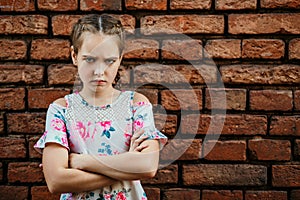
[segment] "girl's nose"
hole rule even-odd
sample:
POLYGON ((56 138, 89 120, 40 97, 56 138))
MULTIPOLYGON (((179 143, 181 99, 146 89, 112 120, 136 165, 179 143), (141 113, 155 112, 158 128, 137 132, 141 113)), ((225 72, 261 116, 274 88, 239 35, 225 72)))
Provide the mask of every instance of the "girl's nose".
POLYGON ((94 72, 95 75, 98 75, 103 76, 105 71, 107 68, 107 66, 106 65, 101 63, 102 64, 98 64, 95 69, 94 72))

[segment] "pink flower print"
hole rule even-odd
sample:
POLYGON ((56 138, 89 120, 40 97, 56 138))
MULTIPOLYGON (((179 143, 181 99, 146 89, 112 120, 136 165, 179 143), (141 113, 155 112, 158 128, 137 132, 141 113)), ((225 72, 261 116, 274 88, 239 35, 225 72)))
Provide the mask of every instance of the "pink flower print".
POLYGON ((67 137, 65 134, 64 137, 61 138, 63 145, 68 146, 68 142, 67 137))
POLYGON ((140 200, 147 200, 147 198, 146 197, 142 197, 142 199, 140 200))
POLYGON ((132 134, 126 133, 124 133, 124 136, 126 140, 125 145, 129 147, 130 145, 130 140, 132 136, 132 134))
POLYGON ((103 129, 102 135, 100 136, 105 136, 109 139, 111 136, 110 130, 111 131, 115 131, 115 130, 111 125, 111 121, 105 121, 101 122, 98 122, 103 129))
POLYGON ((104 194, 104 199, 107 200, 111 200, 112 195, 110 194, 104 194))
POLYGON ((126 200, 126 197, 123 192, 118 192, 116 198, 116 200, 126 200))
POLYGON ((103 121, 105 122, 100 122, 100 124, 103 128, 105 130, 109 130, 109 129, 111 125, 111 121, 103 121))
POLYGON ((58 118, 54 119, 51 121, 51 126, 56 130, 65 132, 66 130, 65 123, 63 122, 64 121, 58 118))
POLYGON ((89 133, 86 128, 82 122, 77 122, 76 124, 76 128, 75 128, 78 132, 79 130, 79 133, 84 140, 90 137, 89 134, 89 133))
POLYGON ((142 118, 139 118, 135 120, 134 123, 134 131, 135 131, 139 129, 143 128, 144 124, 144 120, 143 122, 142 118))

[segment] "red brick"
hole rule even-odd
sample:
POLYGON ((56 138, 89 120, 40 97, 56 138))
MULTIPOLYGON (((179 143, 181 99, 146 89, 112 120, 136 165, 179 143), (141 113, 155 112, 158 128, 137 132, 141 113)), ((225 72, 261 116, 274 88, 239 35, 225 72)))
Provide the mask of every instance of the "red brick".
POLYGON ((292 190, 291 193, 291 199, 295 200, 293 199, 297 200, 295 199, 300 199, 300 190, 292 190))
POLYGON ((189 115, 185 115, 181 116, 182 121, 181 126, 181 132, 184 134, 208 134, 210 133, 219 134, 222 129, 221 135, 266 135, 267 127, 267 117, 262 115, 234 114, 227 114, 226 117, 222 115, 215 115, 211 116, 206 114, 201 114, 200 116, 195 114, 191 114, 189 115))
POLYGON ((212 0, 196 0, 192 1, 188 0, 170 0, 170 8, 174 10, 176 9, 180 10, 179 9, 189 10, 190 9, 195 10, 197 9, 202 10, 206 9, 204 10, 210 9, 212 4, 212 0))
POLYGON ((82 17, 81 15, 56 15, 52 17, 52 27, 53 35, 57 36, 58 35, 64 35, 68 36, 71 34, 73 25, 78 21, 78 19, 82 17))
POLYGON ((296 139, 294 145, 294 157, 297 161, 298 160, 300 159, 300 140, 296 139))
POLYGON ((246 89, 232 89, 226 88, 222 89, 218 88, 209 88, 211 89, 206 89, 205 102, 205 107, 208 109, 217 109, 236 110, 245 110, 246 108, 246 89))
POLYGON ((200 40, 164 40, 162 44, 162 58, 165 59, 185 60, 198 60, 202 59, 202 41, 200 40))
POLYGON ((282 40, 270 39, 247 39, 242 41, 242 57, 244 58, 257 59, 278 59, 283 58, 285 50, 285 44, 282 40))
POLYGON ((85 11, 90 11, 94 10, 98 11, 111 10, 120 10, 122 9, 122 5, 121 0, 116 0, 112 1, 108 0, 80 0, 80 10, 85 11))
POLYGON ((35 84, 42 83, 43 81, 44 72, 44 68, 43 66, 35 65, 0 65, 0 83, 18 83, 22 82, 26 84, 35 84))
POLYGON ((238 164, 183 164, 183 170, 182 174, 183 178, 183 184, 186 186, 190 186, 194 185, 201 186, 263 186, 267 184, 267 167, 260 165, 238 164))
POLYGON ((284 161, 289 161, 291 158, 291 146, 290 141, 286 140, 282 140, 262 139, 251 139, 253 140, 249 140, 248 146, 250 155, 250 158, 254 160, 265 160, 284 161))
POLYGON ((150 200, 160 200, 160 188, 148 187, 144 187, 145 192, 147 196, 147 199, 150 200))
POLYGON ((25 100, 24 102, 25 96, 25 89, 23 88, 0 88, 0 110, 21 110, 25 109, 25 100))
POLYGON ((0 54, 0 60, 22 60, 26 59, 26 57, 27 47, 25 42, 21 40, 13 40, 1 39, 0 42, 0 46, 6 51, 1 51, 0 54))
POLYGON ((5 0, 7 1, 2 1, 0 6, 1 10, 1 12, 10 11, 22 12, 35 11, 35 8, 34 1, 14 0, 5 0))
POLYGON ((178 89, 174 90, 165 90, 161 91, 161 102, 163 107, 168 110, 198 110, 202 109, 202 92, 200 89, 188 90, 181 89, 178 89))
POLYGON ((243 192, 239 190, 219 190, 215 191, 211 190, 203 190, 202 193, 202 200, 243 200, 243 192))
POLYGON ((77 72, 77 67, 71 64, 53 64, 49 66, 47 71, 48 75, 48 81, 49 85, 53 85, 66 84, 70 85, 74 84, 75 79, 77 72))
POLYGON ((288 188, 295 187, 299 187, 300 185, 300 166, 298 165, 273 165, 272 168, 272 186, 275 187, 290 187, 288 188))
POLYGON ((137 92, 138 92, 146 96, 149 100, 154 106, 157 104, 158 104, 158 90, 156 89, 141 89, 137 88, 136 91, 137 92))
POLYGON ((134 0, 126 0, 125 3, 126 8, 129 10, 167 10, 167 0, 156 0, 152 1, 134 0))
POLYGON ((169 135, 176 135, 177 133, 177 117, 176 115, 172 115, 168 114, 168 115, 157 113, 154 114, 155 124, 156 128, 162 132, 163 133, 169 135))
POLYGON ((300 8, 300 2, 297 0, 261 0, 260 3, 261 7, 264 8, 300 8))
POLYGON ((163 160, 198 160, 200 157, 201 140, 199 139, 171 139, 173 140, 169 140, 167 145, 165 146, 161 152, 160 157, 163 160))
POLYGON ((64 60, 68 60, 70 56, 70 43, 68 40, 56 39, 37 39, 32 41, 30 53, 31 53, 31 59, 40 60, 49 60, 53 59, 64 60))
POLYGON ((0 34, 40 34, 44 35, 48 33, 48 19, 46 16, 38 15, 17 15, 15 16, 3 15, 1 16, 0 17, 0 34))
POLYGON ((289 59, 300 59, 300 38, 297 38, 292 40, 289 42, 289 59))
POLYGON ((177 184, 178 180, 178 166, 174 164, 172 164, 170 165, 158 170, 157 173, 154 178, 142 180, 142 184, 177 184))
POLYGON ((28 135, 27 140, 29 144, 28 151, 29 149, 29 158, 42 158, 42 154, 41 154, 37 151, 34 149, 34 146, 38 140, 41 136, 41 135, 37 136, 29 136, 28 135))
POLYGON ((298 116, 272 116, 271 120, 270 129, 270 135, 279 135, 283 136, 287 135, 292 136, 300 136, 300 117, 298 116))
POLYGON ((285 191, 246 191, 245 196, 245 200, 256 200, 260 199, 275 200, 288 200, 287 192, 285 191))
POLYGON ((173 199, 180 200, 184 200, 188 199, 192 200, 196 199, 200 199, 200 190, 193 189, 179 188, 174 188, 170 189, 164 190, 163 195, 163 200, 175 200, 173 199))
POLYGON ((59 200, 60 198, 60 194, 51 194, 48 189, 47 186, 34 186, 32 187, 31 188, 31 199, 34 200, 41 200, 39 199, 48 200, 59 200))
MULTIPOLYGON (((0 180, 2 183, 3 179, 3 167, 1 162, 0 164, 0 180)), ((2 193, 1 189, 1 185, 0 188, 0 190, 2 193)), ((0 196, 0 198, 1 198, 1 197, 0 196)))
POLYGON ((284 65, 225 65, 220 67, 221 75, 224 83, 235 84, 274 84, 287 84, 300 83, 300 79, 296 78, 296 77, 300 76, 300 67, 297 65, 282 64, 284 65))
POLYGON ((28 104, 29 108, 48 108, 49 104, 56 100, 56 99, 61 98, 70 93, 70 90, 68 89, 61 89, 57 88, 53 89, 52 88, 48 88, 46 89, 29 89, 28 94, 28 104))
POLYGON ((4 125, 5 127, 4 123, 5 125, 4 121, 4 117, 3 113, 0 113, 0 134, 3 133, 4 133, 4 128, 5 130, 4 125))
POLYGON ((40 133, 44 132, 45 125, 44 127, 46 115, 45 113, 10 113, 8 114, 7 115, 7 122, 8 132, 11 133, 30 133, 28 134, 40 133))
POLYGON ((296 110, 300 110, 300 90, 296 90, 295 92, 294 90, 294 105, 296 110))
POLYGON ((158 41, 154 40, 146 39, 128 39, 125 44, 124 59, 158 59, 159 57, 159 53, 158 48, 159 50, 159 45, 158 41))
POLYGON ((288 90, 253 90, 251 91, 250 92, 250 109, 253 110, 258 110, 269 111, 274 110, 287 111, 292 110, 293 106, 293 98, 292 91, 288 90))
POLYGON ((0 158, 25 158, 26 156, 26 150, 25 143, 25 139, 20 138, 6 137, 1 137, 0 140, 0 158))
POLYGON ((215 9, 218 10, 235 10, 252 9, 250 10, 256 9, 257 5, 256 4, 256 0, 247 0, 243 1, 231 0, 216 0, 215 5, 215 9))
POLYGON ((155 64, 145 64, 143 65, 139 65, 134 68, 134 78, 135 84, 146 84, 150 83, 159 84, 166 86, 174 86, 174 84, 180 84, 185 86, 190 87, 190 84, 200 84, 207 83, 205 84, 214 83, 217 81, 217 70, 215 66, 203 65, 175 65, 171 66, 155 64))
POLYGON ((220 15, 159 15, 155 16, 146 16, 141 18, 141 33, 147 35, 162 33, 169 34, 176 34, 180 33, 185 34, 220 34, 224 33, 224 17, 220 15))
POLYGON ((41 182, 44 180, 42 170, 39 166, 39 163, 27 162, 19 162, 13 163, 13 162, 8 164, 8 181, 11 183, 17 182, 28 183, 41 182))
MULTIPOLYGON (((120 15, 119 18, 121 22, 122 26, 123 24, 124 30, 128 33, 129 33, 133 34, 135 31, 136 21, 135 17, 130 15, 124 14, 125 15, 120 15)), ((115 16, 114 14, 113 16, 115 16)))
POLYGON ((24 186, 9 186, 1 185, 0 188, 0 200, 6 200, 10 199, 17 200, 23 200, 27 199, 28 195, 28 187, 24 186))
POLYGON ((231 39, 220 39, 216 40, 208 40, 205 46, 206 56, 207 57, 223 59, 236 59, 241 57, 241 40, 231 39))
POLYGON ((201 156, 205 158, 207 160, 222 160, 241 161, 245 161, 246 159, 246 142, 244 141, 214 141, 210 140, 204 143, 203 144, 202 151, 202 155, 201 156))
POLYGON ((285 14, 277 13, 275 14, 230 14, 228 17, 228 32, 231 34, 278 34, 276 33, 285 34, 300 34, 300 25, 298 22, 300 15, 299 13, 287 13, 285 14))
POLYGON ((38 4, 37 5, 39 9, 40 10, 45 11, 43 10, 50 11, 73 11, 78 9, 78 1, 76 0, 70 0, 66 1, 62 0, 51 1, 47 0, 38 0, 38 4))

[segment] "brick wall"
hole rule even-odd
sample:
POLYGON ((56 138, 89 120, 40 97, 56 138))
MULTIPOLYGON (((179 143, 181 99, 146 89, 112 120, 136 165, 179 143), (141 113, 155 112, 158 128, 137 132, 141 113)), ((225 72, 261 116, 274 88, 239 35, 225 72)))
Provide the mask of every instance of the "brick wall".
POLYGON ((124 60, 122 64, 123 87, 137 89, 146 95, 155 106, 155 115, 157 126, 171 139, 161 155, 162 161, 176 159, 175 161, 159 170, 155 178, 142 181, 151 200, 191 199, 254 200, 260 199, 277 200, 289 200, 300 199, 300 86, 300 35, 300 0, 193 0, 116 0, 112 1, 74 0, 63 1, 31 0, 5 0, 0 2, 0 130, 0 199, 58 199, 58 195, 51 195, 47 190, 41 169, 38 166, 41 161, 41 156, 31 148, 43 132, 47 106, 55 99, 72 92, 76 68, 71 64, 69 48, 70 42, 68 36, 71 26, 81 15, 89 13, 110 13, 120 18, 128 33, 128 49, 134 49, 124 55, 124 60), (213 126, 210 122, 216 118, 224 118, 224 123, 218 141, 204 140, 209 127, 213 126), (188 146, 186 152, 178 158, 172 158, 172 152, 188 146), (225 98, 210 98, 214 94, 218 94, 221 89, 226 95, 226 105, 222 104, 225 98), (185 79, 176 79, 166 68, 183 75, 185 79), (171 30, 189 36, 187 40, 181 40, 171 30), (226 117, 220 114, 211 115, 213 109, 217 109, 221 114, 226 108, 226 117), (196 64, 202 66, 200 74, 195 68, 196 64), (156 83, 141 86, 150 79, 156 83), (194 66, 185 61, 183 57, 193 61, 194 66), (208 67, 212 60, 216 68, 208 67), (184 86, 187 82, 193 89, 184 86), (220 88, 220 83, 224 83, 224 89, 220 88), (204 48, 194 48, 196 44, 204 48), (202 115, 197 118, 199 110, 202 115))

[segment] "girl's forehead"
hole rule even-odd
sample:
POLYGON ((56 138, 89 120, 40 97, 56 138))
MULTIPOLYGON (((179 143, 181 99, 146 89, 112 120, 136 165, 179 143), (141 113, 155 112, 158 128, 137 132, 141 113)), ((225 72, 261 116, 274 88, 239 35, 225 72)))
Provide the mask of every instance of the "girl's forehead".
POLYGON ((82 43, 81 48, 78 50, 81 51, 82 55, 87 55, 102 56, 106 57, 110 56, 119 56, 119 48, 118 43, 119 45, 119 39, 117 35, 108 35, 101 33, 93 33, 87 32, 82 35, 82 43))

